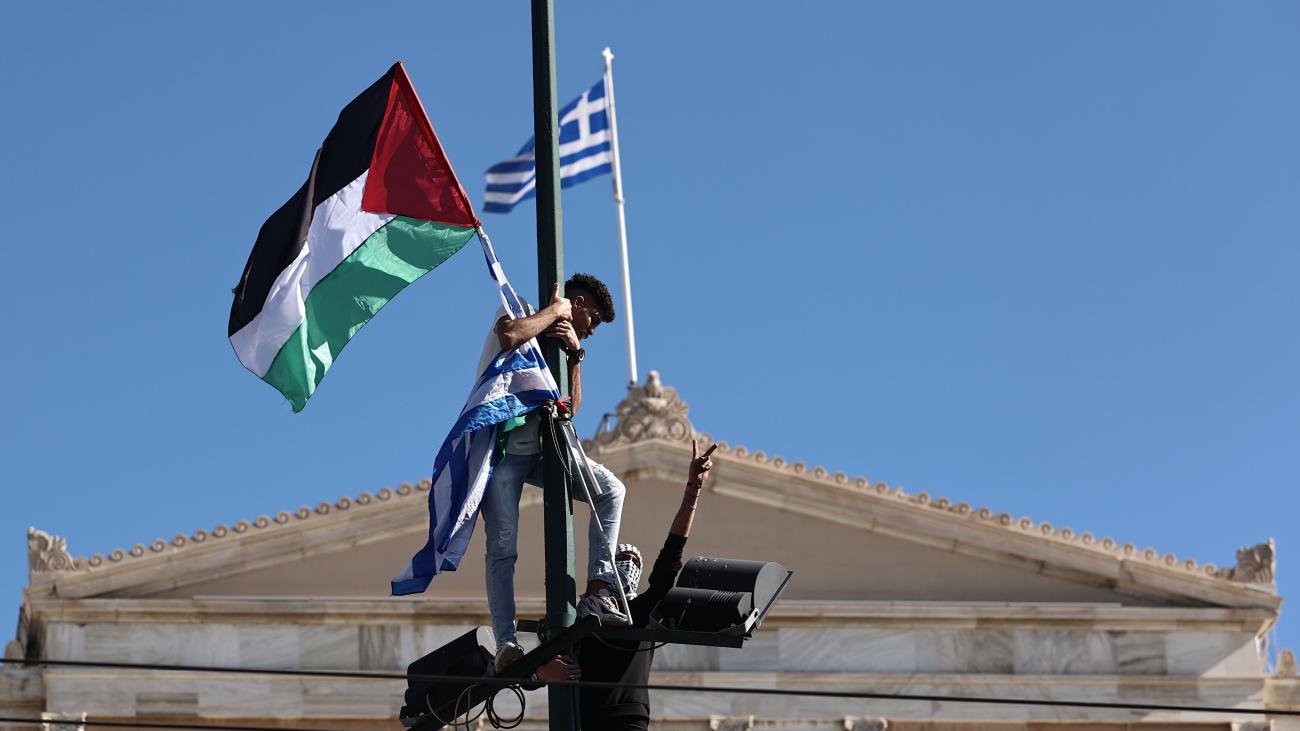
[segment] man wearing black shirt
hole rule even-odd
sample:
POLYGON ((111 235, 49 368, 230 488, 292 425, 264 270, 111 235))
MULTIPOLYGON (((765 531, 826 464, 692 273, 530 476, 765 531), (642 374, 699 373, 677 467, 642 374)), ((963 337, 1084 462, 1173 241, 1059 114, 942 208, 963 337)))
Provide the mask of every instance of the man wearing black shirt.
MULTIPOLYGON (((586 731, 634 731, 647 729, 650 715, 648 691, 641 686, 647 685, 655 647, 649 642, 602 640, 593 636, 582 641, 579 653, 579 665, 583 677, 589 680, 621 683, 622 688, 582 687, 580 691, 580 708, 582 728, 586 731)), ((647 627, 650 612, 674 585, 682 566, 683 549, 690 532, 699 495, 704 481, 713 465, 710 457, 718 445, 712 445, 701 455, 692 439, 692 459, 681 504, 673 521, 667 538, 653 566, 647 592, 637 595, 641 564, 640 552, 633 546, 620 545, 616 557, 619 575, 629 598, 633 627, 647 627)))

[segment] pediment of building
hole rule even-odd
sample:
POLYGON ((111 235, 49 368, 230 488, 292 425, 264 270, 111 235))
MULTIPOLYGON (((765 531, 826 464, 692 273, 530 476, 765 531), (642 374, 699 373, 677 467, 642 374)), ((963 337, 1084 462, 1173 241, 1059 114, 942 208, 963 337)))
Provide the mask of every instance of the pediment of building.
MULTIPOLYGON (((721 445, 688 549, 688 553, 778 561, 797 573, 786 596, 792 600, 1050 603, 1278 609, 1272 542, 1241 550, 1235 566, 1222 568, 953 501, 915 493, 736 446, 721 445)), ((69 598, 316 597, 383 597, 390 577, 426 539, 427 480, 182 534, 87 558, 72 555, 64 539, 32 529, 29 533, 29 595, 69 598)), ((621 475, 628 487, 622 540, 639 543, 651 561, 675 510, 692 436, 708 440, 690 425, 687 405, 653 373, 645 386, 633 387, 618 408, 618 424, 586 443, 591 455, 621 475)), ((538 548, 521 552, 516 578, 520 596, 541 596, 543 570, 540 490, 525 491, 519 545, 538 548)), ((428 594, 432 599, 482 597, 482 536, 477 535, 460 570, 437 578, 428 594)), ((585 566, 585 509, 578 509, 575 529, 578 567, 585 566)))
MULTIPOLYGON (((1073 584, 1110 587, 1127 600, 1275 608, 1280 605, 1275 578, 1275 546, 1272 540, 1238 549, 1234 565, 1223 567, 1080 531, 920 492, 910 493, 896 487, 755 450, 719 441, 713 489, 720 494, 819 521, 855 527, 873 536, 897 539, 916 553, 923 547, 982 561, 976 581, 995 571, 992 566, 1017 567, 1028 574, 1060 578, 1073 584)), ((589 454, 628 479, 655 478, 677 483, 689 458, 692 437, 706 442, 715 438, 697 431, 688 419, 688 405, 652 371, 643 386, 630 386, 628 397, 616 407, 617 424, 598 433, 588 444, 589 454)), ((960 583, 971 585, 970 576, 960 583)))

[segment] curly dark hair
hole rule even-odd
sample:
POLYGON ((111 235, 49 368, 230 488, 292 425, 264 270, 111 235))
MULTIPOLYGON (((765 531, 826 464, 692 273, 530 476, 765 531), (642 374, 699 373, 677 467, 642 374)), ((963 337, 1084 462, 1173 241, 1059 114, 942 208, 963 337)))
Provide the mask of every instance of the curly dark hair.
POLYGON ((614 321, 616 317, 616 313, 613 300, 608 288, 601 280, 590 274, 584 273, 574 273, 565 284, 566 296, 572 297, 576 294, 583 294, 588 296, 594 303, 600 315, 601 321, 606 323, 614 321))

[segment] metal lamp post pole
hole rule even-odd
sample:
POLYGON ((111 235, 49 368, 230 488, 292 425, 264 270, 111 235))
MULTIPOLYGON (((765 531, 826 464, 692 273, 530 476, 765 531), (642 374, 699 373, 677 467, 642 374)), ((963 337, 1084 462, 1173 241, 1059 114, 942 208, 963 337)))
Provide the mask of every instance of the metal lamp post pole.
MULTIPOLYGON (((552 286, 564 280, 557 107, 554 92, 556 83, 553 0, 531 0, 532 30, 537 231, 539 307, 549 304, 552 286)), ((543 427, 543 463, 546 624, 551 633, 572 626, 577 618, 574 603, 576 595, 571 500, 565 469, 550 430, 543 427)), ((549 727, 552 731, 578 731, 577 691, 573 688, 551 686, 548 691, 549 727)), ((556 339, 542 338, 539 344, 562 395, 568 395, 569 387, 566 357, 556 339)))

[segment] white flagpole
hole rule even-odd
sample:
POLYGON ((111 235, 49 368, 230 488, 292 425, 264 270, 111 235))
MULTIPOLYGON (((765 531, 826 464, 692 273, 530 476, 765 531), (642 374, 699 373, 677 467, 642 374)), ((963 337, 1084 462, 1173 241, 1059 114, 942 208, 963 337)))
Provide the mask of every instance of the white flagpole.
POLYGON ((607 46, 603 51, 605 62, 604 84, 611 139, 612 157, 613 190, 616 203, 621 253, 624 297, 626 314, 629 361, 630 385, 635 386, 638 382, 635 347, 634 325, 627 244, 627 239, 618 137, 616 119, 612 65, 613 53, 607 46))

